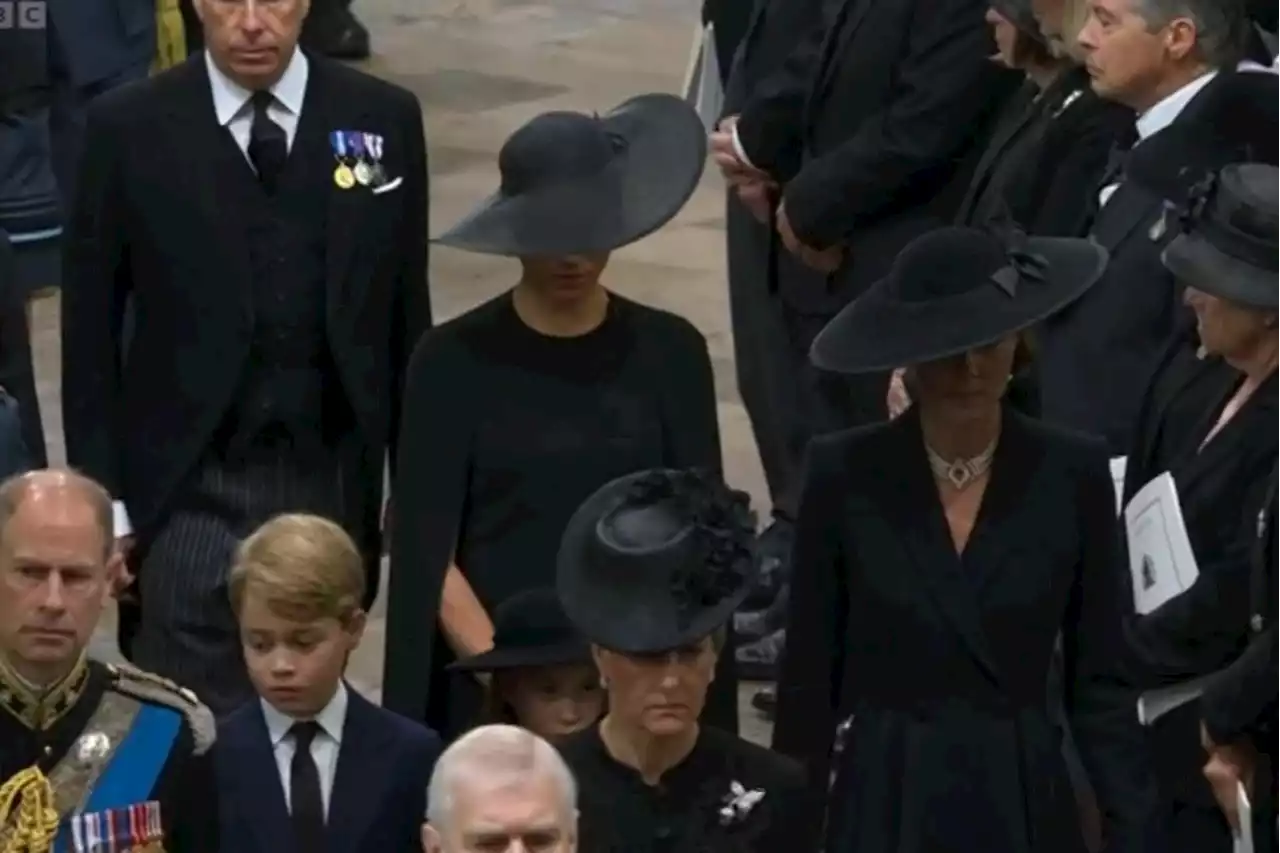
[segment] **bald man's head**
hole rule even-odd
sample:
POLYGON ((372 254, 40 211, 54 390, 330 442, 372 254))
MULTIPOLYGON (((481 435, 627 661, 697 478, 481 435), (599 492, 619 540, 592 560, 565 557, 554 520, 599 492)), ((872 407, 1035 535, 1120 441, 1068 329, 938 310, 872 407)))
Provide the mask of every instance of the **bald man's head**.
POLYGON ((27 679, 38 684, 48 683, 69 671, 87 646, 111 591, 113 580, 122 572, 122 561, 114 552, 111 499, 102 487, 80 474, 64 470, 40 470, 14 477, 0 484, 0 654, 27 679))
POLYGON ((429 853, 470 853, 475 850, 507 849, 501 841, 521 839, 526 849, 559 853, 573 853, 576 849, 576 787, 571 773, 554 747, 529 731, 514 726, 496 725, 476 728, 453 743, 438 760, 430 783, 428 825, 424 830, 424 849, 429 853))

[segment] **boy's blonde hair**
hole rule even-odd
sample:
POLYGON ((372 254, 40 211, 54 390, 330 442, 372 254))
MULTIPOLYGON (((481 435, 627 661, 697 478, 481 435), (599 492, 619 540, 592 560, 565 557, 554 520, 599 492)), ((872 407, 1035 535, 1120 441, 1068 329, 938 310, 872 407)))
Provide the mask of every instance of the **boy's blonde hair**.
POLYGON ((305 514, 284 514, 267 521, 240 544, 229 578, 229 594, 234 611, 239 615, 246 595, 251 594, 263 597, 268 608, 282 618, 303 622, 333 617, 345 625, 361 610, 366 583, 364 559, 351 538, 339 525, 321 517, 305 514))

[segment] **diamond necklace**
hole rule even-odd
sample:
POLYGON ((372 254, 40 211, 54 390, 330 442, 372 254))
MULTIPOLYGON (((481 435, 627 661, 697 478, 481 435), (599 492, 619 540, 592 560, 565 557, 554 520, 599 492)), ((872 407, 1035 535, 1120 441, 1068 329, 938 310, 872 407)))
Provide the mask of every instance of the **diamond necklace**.
POLYGON ((982 476, 991 468, 997 441, 993 440, 985 449, 975 456, 968 458, 960 458, 948 461, 926 444, 925 447, 930 467, 934 477, 948 481, 958 491, 965 489, 982 476))

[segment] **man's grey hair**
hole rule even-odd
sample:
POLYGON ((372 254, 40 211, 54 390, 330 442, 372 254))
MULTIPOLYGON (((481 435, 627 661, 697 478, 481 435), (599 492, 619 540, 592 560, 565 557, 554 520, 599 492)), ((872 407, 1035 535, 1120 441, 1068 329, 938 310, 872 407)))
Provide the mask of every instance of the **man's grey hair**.
POLYGON ((1194 23, 1197 35, 1197 51, 1203 62, 1212 68, 1219 69, 1233 68, 1243 59, 1251 25, 1242 0, 1135 0, 1134 8, 1152 30, 1165 26, 1176 18, 1188 18, 1194 23))
POLYGON ((18 511, 26 499, 43 491, 67 490, 78 493, 92 510, 96 524, 102 536, 106 551, 105 555, 110 556, 114 547, 114 516, 111 496, 103 486, 85 475, 71 469, 50 468, 30 471, 12 476, 0 483, 0 533, 5 530, 10 520, 18 511))
POLYGON ((489 725, 477 728, 462 736, 446 749, 437 762, 429 783, 427 820, 439 831, 447 825, 457 798, 456 792, 459 781, 478 780, 490 785, 498 785, 544 774, 553 780, 560 794, 561 805, 566 821, 576 823, 577 786, 571 772, 556 748, 543 739, 525 729, 509 725, 489 725))

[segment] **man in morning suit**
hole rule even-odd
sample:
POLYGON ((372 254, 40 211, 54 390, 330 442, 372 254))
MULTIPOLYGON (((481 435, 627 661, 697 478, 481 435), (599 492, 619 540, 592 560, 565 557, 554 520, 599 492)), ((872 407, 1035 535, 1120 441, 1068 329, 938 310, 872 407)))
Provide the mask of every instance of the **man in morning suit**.
POLYGON ((100 485, 70 471, 41 470, 9 479, 0 486, 0 788, 16 793, 16 800, 0 799, 0 851, 7 853, 89 853, 106 849, 217 853, 216 791, 209 751, 215 736, 212 714, 189 692, 159 677, 135 669, 102 664, 87 657, 86 648, 124 564, 114 546, 111 498, 100 485))
POLYGON ((243 542, 230 575, 230 597, 238 619, 245 660, 258 697, 220 721, 216 767, 222 808, 221 837, 225 853, 416 853, 427 804, 427 788, 442 745, 434 731, 372 704, 342 682, 347 659, 359 643, 365 626, 363 557, 349 536, 335 523, 313 515, 287 514, 273 518, 243 542))
MULTIPOLYGON (((1089 235, 1111 253, 1105 277, 1082 298, 1038 328, 1038 365, 1043 419, 1106 439, 1113 457, 1128 454, 1145 385, 1159 355, 1184 313, 1178 288, 1160 261, 1161 252, 1179 229, 1168 227, 1163 199, 1123 177, 1123 157, 1118 155, 1099 192, 1100 207, 1089 235)), ((1275 76, 1235 69, 1245 54, 1250 30, 1242 0, 1096 0, 1078 37, 1096 94, 1135 110, 1137 146, 1174 124, 1194 123, 1228 132, 1228 125, 1260 122, 1274 130, 1277 98, 1275 76), (1271 119, 1263 119, 1263 108, 1269 108, 1271 119)), ((1240 152, 1240 160, 1260 159, 1265 152, 1240 152)), ((1277 155, 1273 144, 1267 158, 1272 163, 1277 155)))
MULTIPOLYGON (((808 362, 809 346, 819 330, 845 305, 886 274, 897 253, 917 235, 951 221, 985 141, 985 130, 1016 80, 989 61, 993 48, 985 20, 986 0, 906 0, 887 4, 870 0, 837 0, 824 4, 826 14, 812 15, 809 30, 774 71, 755 81, 736 116, 728 116, 710 142, 713 152, 745 204, 775 233, 769 255, 770 289, 780 312, 787 340, 788 374, 797 396, 794 453, 797 457, 812 435, 886 418, 887 374, 853 379, 819 371, 808 362)), ((784 515, 795 516, 799 476, 791 476, 790 491, 779 502, 784 515)), ((739 55, 749 57, 756 37, 753 26, 739 55)))
POLYGON ((238 541, 281 511, 308 511, 342 523, 368 558, 370 602, 376 593, 383 473, 387 449, 395 446, 403 371, 419 333, 431 323, 426 274, 427 167, 420 107, 412 93, 296 47, 308 0, 198 0, 206 49, 176 68, 99 99, 91 109, 81 188, 67 240, 62 314, 64 424, 69 462, 106 485, 119 503, 141 610, 120 644, 132 661, 190 685, 220 715, 252 697, 226 593, 227 573, 238 541), (137 317, 126 346, 121 340, 121 316, 129 296, 137 317))

